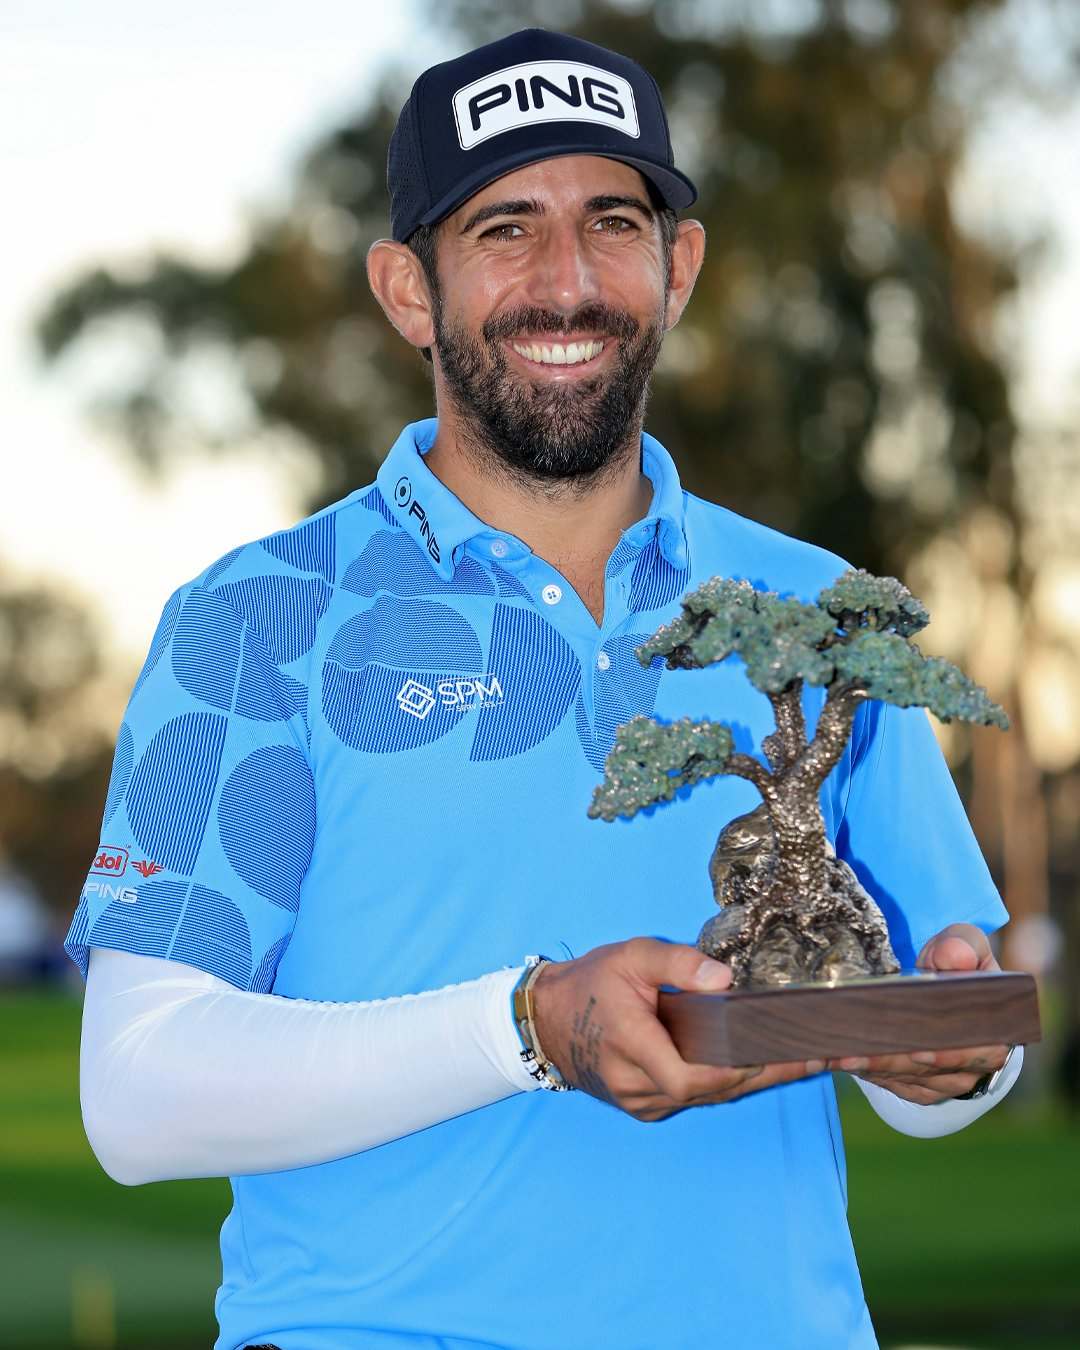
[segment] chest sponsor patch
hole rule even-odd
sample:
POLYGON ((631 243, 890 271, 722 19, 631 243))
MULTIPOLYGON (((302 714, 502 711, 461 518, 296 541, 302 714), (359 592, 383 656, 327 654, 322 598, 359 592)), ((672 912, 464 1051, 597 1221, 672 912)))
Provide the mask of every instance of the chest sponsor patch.
POLYGON ((504 700, 504 691, 498 676, 491 674, 478 675, 450 675, 443 677, 434 677, 427 684, 411 677, 405 681, 395 696, 398 709, 422 722, 437 705, 450 712, 463 713, 500 706, 504 700))
POLYGON ((632 87, 624 78, 605 70, 576 62, 543 61, 519 64, 483 77, 457 91, 452 100, 459 144, 465 151, 494 136, 515 129, 545 122, 574 121, 601 125, 638 139, 640 131, 632 87))

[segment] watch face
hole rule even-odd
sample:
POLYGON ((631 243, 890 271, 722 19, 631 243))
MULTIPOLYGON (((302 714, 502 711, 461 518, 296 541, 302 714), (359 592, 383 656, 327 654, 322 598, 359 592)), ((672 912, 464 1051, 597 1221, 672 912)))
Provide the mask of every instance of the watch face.
POLYGON ((960 1096, 955 1100, 976 1100, 989 1094, 1005 1071, 1015 1051, 1015 1047, 1010 1047, 1005 1063, 998 1069, 983 1075, 976 1083, 970 1091, 960 1096))

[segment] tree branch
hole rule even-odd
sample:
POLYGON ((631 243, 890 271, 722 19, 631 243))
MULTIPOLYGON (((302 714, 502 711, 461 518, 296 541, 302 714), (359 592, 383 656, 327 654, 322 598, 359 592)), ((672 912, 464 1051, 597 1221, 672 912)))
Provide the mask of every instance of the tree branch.
POLYGON ((772 775, 761 762, 752 756, 740 753, 728 755, 723 772, 741 777, 753 783, 767 801, 770 787, 774 780, 772 775))
POLYGON ((792 776, 819 787, 841 758, 848 743, 854 718, 860 705, 868 696, 864 688, 849 683, 841 687, 830 687, 819 717, 814 738, 807 746, 792 776))
POLYGON ((802 703, 803 680, 798 680, 782 692, 766 694, 773 709, 782 755, 778 762, 765 746, 772 768, 777 771, 794 764, 807 745, 806 726, 802 703))

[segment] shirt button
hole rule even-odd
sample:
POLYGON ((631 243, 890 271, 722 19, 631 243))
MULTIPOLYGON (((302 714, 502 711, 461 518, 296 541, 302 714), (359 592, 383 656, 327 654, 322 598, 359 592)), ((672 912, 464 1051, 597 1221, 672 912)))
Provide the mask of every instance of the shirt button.
POLYGON ((502 539, 496 539, 491 542, 490 549, 491 554, 497 558, 505 558, 509 550, 506 541, 502 539))
POLYGON ((556 585, 552 584, 545 587, 542 593, 542 598, 545 603, 549 605, 555 605, 559 603, 563 594, 561 588, 556 585))
POLYGON ((607 671, 611 665, 611 660, 607 652, 601 651, 598 656, 596 664, 599 671, 607 671))

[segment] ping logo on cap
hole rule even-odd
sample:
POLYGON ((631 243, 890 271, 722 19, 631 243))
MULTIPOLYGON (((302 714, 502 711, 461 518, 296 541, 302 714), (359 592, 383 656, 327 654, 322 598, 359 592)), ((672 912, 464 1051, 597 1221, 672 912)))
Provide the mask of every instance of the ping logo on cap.
POLYGON ((560 121, 589 122, 616 129, 633 139, 639 137, 640 131, 632 87, 627 80, 607 70, 576 62, 544 61, 515 65, 478 79, 454 93, 453 104, 459 143, 465 151, 487 139, 507 131, 539 123, 560 121))

